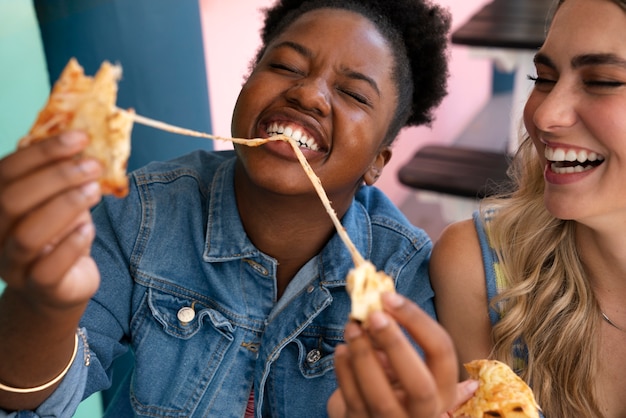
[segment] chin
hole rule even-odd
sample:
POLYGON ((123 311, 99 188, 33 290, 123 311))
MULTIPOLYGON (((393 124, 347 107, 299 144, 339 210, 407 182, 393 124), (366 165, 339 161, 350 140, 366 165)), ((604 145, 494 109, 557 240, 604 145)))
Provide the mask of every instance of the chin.
POLYGON ((544 199, 544 203, 547 210, 551 215, 558 219, 565 220, 575 220, 581 217, 580 206, 575 204, 578 202, 567 202, 562 199, 551 199, 547 197, 544 199))

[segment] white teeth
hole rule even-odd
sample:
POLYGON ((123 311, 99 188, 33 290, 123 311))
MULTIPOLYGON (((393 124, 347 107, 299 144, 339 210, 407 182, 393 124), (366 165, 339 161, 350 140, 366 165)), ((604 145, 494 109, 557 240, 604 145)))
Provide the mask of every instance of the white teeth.
POLYGON ((556 148, 546 147, 545 150, 544 155, 547 160, 555 162, 562 162, 566 161, 571 162, 577 161, 581 163, 588 161, 588 162, 599 161, 603 161, 604 157, 594 152, 588 152, 584 150, 580 150, 556 148))
POLYGON ((546 147, 546 152, 545 150, 546 157, 548 160, 553 161, 564 161, 565 159, 565 151, 561 149, 551 150, 550 148, 546 147), (551 151, 552 151, 551 155, 548 155, 550 150, 551 151))
POLYGON ((297 142, 301 147, 308 148, 315 151, 319 151, 319 147, 312 138, 310 138, 306 135, 299 129, 294 129, 288 125, 287 127, 281 126, 276 123, 272 123, 268 128, 267 133, 270 136, 278 134, 282 134, 291 138, 297 142))
POLYGON ((573 150, 570 150, 565 153, 565 157, 566 161, 570 161, 570 162, 578 160, 577 159, 577 152, 573 150))
POLYGON ((555 164, 551 164, 551 171, 552 171, 558 174, 565 174, 576 173, 585 171, 589 170, 593 168, 593 166, 589 165, 585 166, 581 165, 564 167, 560 167, 555 164))

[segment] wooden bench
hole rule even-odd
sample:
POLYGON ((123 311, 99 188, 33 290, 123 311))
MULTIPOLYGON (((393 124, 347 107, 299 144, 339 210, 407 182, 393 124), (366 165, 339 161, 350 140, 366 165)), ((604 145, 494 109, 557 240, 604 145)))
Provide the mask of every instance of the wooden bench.
POLYGON ((419 149, 411 159, 398 171, 398 178, 401 183, 412 188, 472 198, 482 198, 506 189, 507 177, 506 172, 509 165, 510 157, 507 152, 509 123, 512 100, 511 92, 495 94, 452 145, 427 145, 419 149))
POLYGON ((506 175, 506 171, 509 165, 509 157, 505 152, 483 150, 459 146, 440 146, 435 145, 422 147, 408 163, 401 168, 398 175, 400 182, 413 188, 466 197, 477 198, 482 198, 508 189, 508 179, 506 175))
MULTIPOLYGON (((508 147, 511 113, 510 98, 494 94, 492 99, 452 145, 430 145, 422 148, 397 172, 400 182, 412 188, 472 198, 482 198, 510 188, 509 181, 506 173, 510 162, 508 147), (503 107, 503 101, 509 100, 508 107, 503 107)), ((451 43, 471 46, 527 50, 539 49, 544 39, 547 19, 551 2, 547 0, 493 0, 482 8, 452 34, 451 43)))

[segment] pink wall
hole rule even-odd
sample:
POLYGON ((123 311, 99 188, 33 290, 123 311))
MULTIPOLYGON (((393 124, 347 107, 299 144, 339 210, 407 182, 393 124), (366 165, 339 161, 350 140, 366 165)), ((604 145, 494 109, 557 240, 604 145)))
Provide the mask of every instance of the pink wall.
MULTIPOLYGON (((230 136, 230 117, 240 88, 248 69, 248 65, 259 45, 259 34, 262 13, 259 9, 271 5, 274 0, 248 0, 242 1, 200 0, 202 15, 213 130, 216 135, 230 136)), ((452 45, 450 52, 450 68, 449 93, 438 110, 432 127, 409 128, 402 131, 394 146, 394 155, 377 184, 397 204, 401 204, 413 190, 402 185, 397 179, 397 171, 425 143, 450 143, 464 128, 485 103, 489 97, 491 85, 491 61, 472 57, 467 47, 452 45)), ((449 9, 453 18, 453 31, 489 0, 438 0, 439 4, 449 9)), ((228 144, 217 143, 218 148, 228 148, 228 144)))

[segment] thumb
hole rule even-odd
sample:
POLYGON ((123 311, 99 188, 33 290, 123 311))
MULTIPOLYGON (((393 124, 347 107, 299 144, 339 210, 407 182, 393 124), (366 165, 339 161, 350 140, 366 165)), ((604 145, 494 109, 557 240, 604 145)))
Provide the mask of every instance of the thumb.
POLYGON ((472 397, 479 386, 479 382, 477 380, 469 379, 464 381, 457 384, 456 397, 455 403, 442 418, 446 417, 454 417, 453 412, 472 397))

